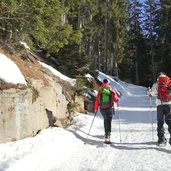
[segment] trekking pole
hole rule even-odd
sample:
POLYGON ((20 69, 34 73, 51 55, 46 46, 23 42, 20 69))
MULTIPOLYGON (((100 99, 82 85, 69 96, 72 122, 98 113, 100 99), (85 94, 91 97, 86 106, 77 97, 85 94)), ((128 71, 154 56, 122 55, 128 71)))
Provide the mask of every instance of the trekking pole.
POLYGON ((153 119, 152 106, 152 102, 151 98, 153 97, 149 97, 150 105, 151 121, 152 131, 152 141, 154 141, 154 132, 153 123, 153 119))
POLYGON ((86 140, 85 140, 84 144, 86 144, 89 134, 93 124, 95 117, 97 113, 98 112, 95 112, 91 125, 87 134, 86 140))
POLYGON ((121 133, 120 118, 119 105, 118 103, 117 107, 118 105, 118 120, 119 130, 120 142, 121 143, 122 142, 121 133))

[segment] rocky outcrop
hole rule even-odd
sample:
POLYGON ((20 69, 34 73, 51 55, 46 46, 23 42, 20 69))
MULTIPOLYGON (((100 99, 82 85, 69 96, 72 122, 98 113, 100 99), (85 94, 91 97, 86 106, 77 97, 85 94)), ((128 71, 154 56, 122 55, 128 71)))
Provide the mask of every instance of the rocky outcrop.
MULTIPOLYGON (((26 137, 30 137, 35 135, 42 129, 47 128, 51 126, 55 126, 66 127, 71 124, 74 114, 73 110, 69 110, 68 106, 72 106, 75 102, 74 91, 73 93, 72 87, 69 83, 52 74, 48 69, 44 68, 38 64, 33 59, 28 61, 19 61, 19 57, 11 57, 15 61, 25 77, 28 85, 16 85, 8 84, 1 80, 0 81, 0 143, 22 139, 26 137)), ((82 107, 77 109, 78 112, 83 112, 83 105, 82 107)), ((78 102, 82 104, 84 102, 80 101, 78 102)))
POLYGON ((46 86, 39 80, 32 80, 32 87, 26 87, 22 89, 12 88, 0 91, 0 105, 1 103, 0 112, 0 142, 5 142, 14 140, 18 140, 23 138, 36 135, 39 130, 46 128, 50 126, 62 126, 64 127, 70 124, 69 114, 67 108, 68 102, 62 91, 63 91, 61 85, 56 82, 51 80, 51 85, 46 86))

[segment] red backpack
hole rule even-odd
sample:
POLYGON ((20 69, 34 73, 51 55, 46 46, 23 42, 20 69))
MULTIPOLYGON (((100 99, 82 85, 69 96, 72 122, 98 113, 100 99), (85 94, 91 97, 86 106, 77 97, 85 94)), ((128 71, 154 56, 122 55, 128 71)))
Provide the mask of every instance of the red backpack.
POLYGON ((162 101, 170 101, 171 99, 171 87, 170 89, 171 83, 171 79, 167 76, 159 76, 157 80, 158 86, 158 94, 157 98, 161 100, 162 101))

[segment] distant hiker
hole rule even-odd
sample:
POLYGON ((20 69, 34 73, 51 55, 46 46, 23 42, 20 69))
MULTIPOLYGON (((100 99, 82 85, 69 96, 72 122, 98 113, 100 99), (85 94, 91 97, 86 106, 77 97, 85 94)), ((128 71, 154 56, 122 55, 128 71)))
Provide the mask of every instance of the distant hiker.
POLYGON ((171 145, 171 80, 165 73, 161 72, 160 72, 157 79, 157 83, 153 84, 153 86, 151 90, 149 92, 149 97, 156 95, 157 95, 156 103, 157 107, 157 128, 158 144, 161 145, 166 145, 167 141, 165 137, 164 122, 165 121, 168 126, 168 131, 170 134, 169 144, 171 145))
POLYGON ((105 79, 104 78, 103 83, 100 87, 100 90, 99 90, 97 95, 95 101, 94 111, 97 112, 99 106, 100 110, 100 111, 104 119, 104 125, 105 137, 105 141, 110 141, 111 131, 111 125, 112 117, 112 113, 115 112, 114 109, 114 102, 117 103, 119 102, 119 100, 118 96, 116 92, 109 84, 107 79, 105 79))

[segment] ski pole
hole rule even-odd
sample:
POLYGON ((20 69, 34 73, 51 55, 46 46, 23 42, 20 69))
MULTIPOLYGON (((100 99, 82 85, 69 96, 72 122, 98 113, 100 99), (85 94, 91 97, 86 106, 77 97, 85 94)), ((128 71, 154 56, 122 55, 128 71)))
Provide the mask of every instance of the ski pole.
POLYGON ((120 142, 121 143, 122 142, 121 133, 120 118, 119 105, 118 103, 117 107, 118 105, 118 120, 119 130, 120 142))
POLYGON ((150 103, 150 107, 151 119, 152 133, 152 141, 154 141, 154 134, 153 121, 153 117, 152 108, 152 104, 151 95, 149 98, 150 103))
POLYGON ((91 125, 87 134, 86 141, 83 143, 86 144, 89 134, 93 124, 95 117, 97 113, 98 112, 95 112, 91 125))

